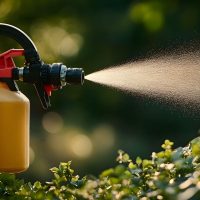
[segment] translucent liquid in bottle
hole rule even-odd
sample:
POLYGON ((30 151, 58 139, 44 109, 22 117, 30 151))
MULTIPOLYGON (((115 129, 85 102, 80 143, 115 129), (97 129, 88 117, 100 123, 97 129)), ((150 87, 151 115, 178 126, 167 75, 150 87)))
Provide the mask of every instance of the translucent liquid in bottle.
POLYGON ((6 84, 0 82, 0 172, 8 172, 15 173, 23 171, 27 169, 29 165, 29 120, 30 106, 28 98, 25 95, 18 91, 10 91, 6 84))

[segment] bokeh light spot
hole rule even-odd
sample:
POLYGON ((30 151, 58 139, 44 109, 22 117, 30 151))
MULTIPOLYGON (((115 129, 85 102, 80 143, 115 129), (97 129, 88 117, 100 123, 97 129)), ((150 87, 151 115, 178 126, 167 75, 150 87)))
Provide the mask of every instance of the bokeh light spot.
POLYGON ((71 33, 66 30, 66 27, 64 27, 56 25, 50 25, 46 23, 40 22, 41 23, 34 24, 31 29, 32 37, 42 55, 43 58, 48 61, 54 61, 56 56, 57 57, 62 56, 66 57, 70 57, 75 56, 77 55, 82 45, 83 41, 83 39, 81 35, 77 33, 71 33))
POLYGON ((70 57, 68 56, 73 56, 77 54, 79 50, 80 46, 81 43, 82 45, 82 37, 78 34, 71 34, 69 38, 69 35, 67 35, 63 38, 59 47, 57 50, 57 53, 63 56, 70 57))
POLYGON ((62 118, 58 113, 54 112, 50 112, 46 113, 43 117, 42 122, 43 127, 48 133, 52 133, 53 134, 57 133, 62 130, 63 126, 63 120, 62 118))
POLYGON ((134 4, 131 9, 130 12, 130 17, 133 22, 143 24, 146 29, 150 32, 154 32, 158 31, 163 28, 164 22, 164 18, 161 7, 160 8, 159 4, 155 4, 147 2, 146 3, 142 3, 134 4))
POLYGON ((100 152, 104 152, 113 147, 115 143, 115 133, 113 128, 109 125, 101 125, 96 128, 95 128, 93 133, 92 136, 92 140, 95 147, 95 150, 100 152))
POLYGON ((147 29, 151 32, 153 32, 157 31, 161 29, 163 25, 163 16, 161 12, 158 12, 154 11, 156 12, 151 12, 147 13, 144 17, 144 24, 147 29))
POLYGON ((51 150, 58 158, 67 159, 81 159, 83 160, 88 158, 92 155, 93 149, 93 145, 91 140, 90 137, 85 134, 82 130, 83 129, 78 129, 75 127, 65 127, 64 131, 60 134, 55 134, 49 135, 48 140, 48 145, 51 150))
POLYGON ((31 165, 34 161, 35 159, 35 153, 32 147, 30 147, 29 150, 29 161, 31 165))
POLYGON ((75 155, 76 156, 83 159, 89 157, 92 153, 92 143, 89 137, 83 134, 77 134, 72 136, 70 141, 69 146, 71 150, 75 155))
POLYGON ((3 19, 4 18, 9 14, 12 9, 13 5, 11 1, 9 0, 2 0, 0 3, 0 19, 3 19))

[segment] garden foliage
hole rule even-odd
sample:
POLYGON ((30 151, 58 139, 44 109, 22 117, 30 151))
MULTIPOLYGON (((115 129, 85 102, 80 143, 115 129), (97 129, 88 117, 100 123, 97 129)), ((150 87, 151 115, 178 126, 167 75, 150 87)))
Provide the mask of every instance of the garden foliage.
POLYGON ((5 200, 37 199, 45 200, 43 199, 51 200, 56 199, 65 200, 93 200, 97 199, 104 200, 116 200, 120 199, 129 200, 142 199, 140 200, 159 199, 175 199, 179 200, 194 199, 200 199, 200 137, 191 141, 188 146, 173 149, 173 142, 166 140, 162 146, 162 151, 157 153, 153 152, 150 159, 142 159, 138 157, 134 160, 131 159, 128 154, 120 150, 117 159, 117 166, 106 170, 101 173, 98 178, 91 176, 81 178, 77 175, 74 175, 74 171, 71 168, 71 162, 64 163, 60 163, 59 167, 54 167, 50 169, 54 176, 51 181, 43 184, 38 181, 32 184, 31 182, 26 183, 22 180, 15 178, 15 175, 2 173, 0 176, 0 199, 5 200))

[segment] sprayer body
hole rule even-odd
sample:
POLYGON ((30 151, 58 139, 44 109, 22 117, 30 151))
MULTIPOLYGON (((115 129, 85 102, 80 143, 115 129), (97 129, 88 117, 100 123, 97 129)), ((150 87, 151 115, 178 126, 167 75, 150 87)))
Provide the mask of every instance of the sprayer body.
POLYGON ((16 27, 8 24, 0 23, 0 34, 14 39, 23 49, 12 49, 0 54, 0 172, 20 172, 26 170, 29 165, 29 117, 30 113, 29 108, 29 101, 19 90, 16 81, 21 81, 30 84, 34 86, 44 109, 50 108, 50 97, 52 91, 60 89, 64 86, 74 84, 82 85, 84 81, 84 71, 80 68, 70 68, 60 63, 47 64, 42 61, 32 40, 22 31, 16 27), (13 58, 18 56, 22 56, 26 59, 23 67, 16 67, 13 58))
POLYGON ((0 172, 8 172, 15 173, 23 171, 27 169, 29 165, 29 115, 30 117, 29 100, 25 95, 18 91, 11 91, 5 83, 0 82, 0 172))

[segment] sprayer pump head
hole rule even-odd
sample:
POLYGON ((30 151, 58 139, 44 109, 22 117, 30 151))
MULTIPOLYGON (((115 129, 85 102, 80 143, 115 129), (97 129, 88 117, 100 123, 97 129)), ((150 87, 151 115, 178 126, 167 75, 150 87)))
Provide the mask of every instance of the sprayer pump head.
POLYGON ((20 80, 24 82, 31 83, 41 82, 46 86, 52 86, 52 89, 61 89, 63 86, 68 85, 82 85, 84 82, 84 72, 82 68, 69 68, 64 65, 65 64, 59 63, 54 63, 52 64, 42 64, 40 65, 39 70, 33 71, 29 69, 31 68, 27 66, 19 68, 15 68, 13 71, 13 79, 16 80, 20 80))
POLYGON ((19 90, 14 80, 19 80, 24 82, 33 84, 41 101, 43 108, 46 109, 50 106, 50 97, 53 90, 61 89, 64 85, 82 85, 84 82, 84 72, 82 68, 67 68, 64 64, 60 63, 46 64, 41 60, 36 48, 32 41, 24 32, 17 28, 8 24, 0 23, 0 34, 10 37, 19 43, 24 49, 12 49, 4 53, 0 54, 0 81, 6 82, 9 88, 13 91, 19 90), (24 56, 26 61, 25 65, 24 67, 16 68, 12 58, 18 56, 24 56))
MULTIPOLYGON (((33 68, 36 70, 32 70, 31 71, 30 66, 27 66, 19 68, 15 68, 14 67, 12 76, 14 80, 20 80, 24 82, 29 83, 35 84, 39 97, 44 96, 50 97, 51 96, 51 92, 54 90, 62 89, 63 86, 70 85, 82 85, 84 82, 84 72, 82 68, 69 68, 64 65, 61 63, 54 63, 52 64, 39 64, 41 65, 35 64, 37 65, 33 68), (44 91, 41 90, 41 84, 43 85, 44 89, 44 91), (37 84, 39 83, 40 85, 37 84)), ((44 98, 40 98, 41 101, 44 108, 46 108, 50 106, 47 101, 46 102, 44 98)))

